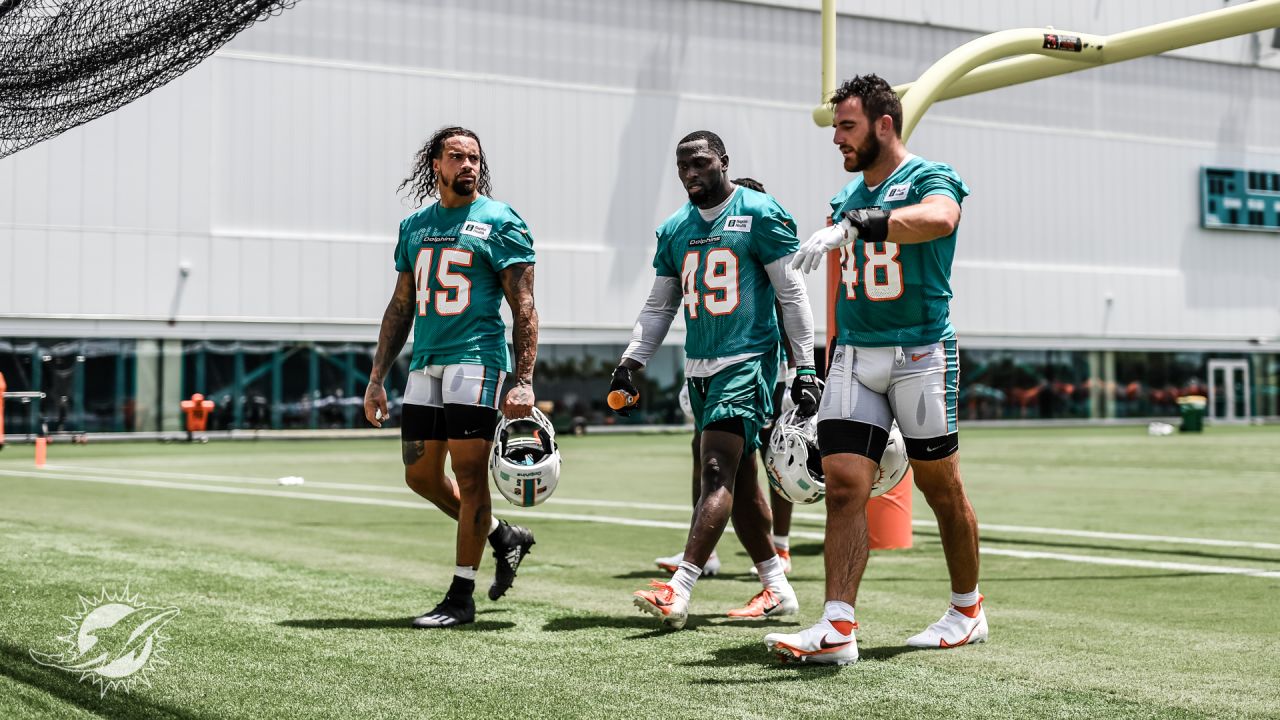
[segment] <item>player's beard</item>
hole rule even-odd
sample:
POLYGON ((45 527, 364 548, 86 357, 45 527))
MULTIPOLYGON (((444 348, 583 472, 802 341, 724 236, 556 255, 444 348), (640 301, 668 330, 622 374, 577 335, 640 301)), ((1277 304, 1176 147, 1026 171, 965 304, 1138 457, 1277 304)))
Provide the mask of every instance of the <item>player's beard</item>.
POLYGON ((872 166, 879 158, 882 148, 877 136, 873 132, 868 134, 867 142, 861 147, 853 146, 853 151, 855 156, 851 164, 846 160, 846 170, 850 172, 861 172, 872 166))
POLYGON ((456 177, 448 184, 453 193, 460 196, 468 196, 476 191, 476 178, 473 174, 472 176, 456 177))

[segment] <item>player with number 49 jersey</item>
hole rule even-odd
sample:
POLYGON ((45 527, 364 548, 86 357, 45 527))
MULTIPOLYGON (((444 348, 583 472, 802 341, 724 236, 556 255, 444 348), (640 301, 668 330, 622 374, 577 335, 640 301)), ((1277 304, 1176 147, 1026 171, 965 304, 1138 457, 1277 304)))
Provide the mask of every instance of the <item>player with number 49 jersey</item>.
POLYGON ((703 573, 732 513, 738 537, 755 565, 764 588, 743 607, 729 612, 730 617, 772 617, 797 613, 798 601, 770 538, 770 517, 764 512, 753 451, 770 416, 778 363, 776 301, 799 368, 791 393, 805 414, 816 413, 821 395, 814 368, 812 313, 802 277, 787 265, 799 247, 792 218, 769 195, 732 184, 728 174, 729 158, 722 141, 714 132, 698 131, 685 136, 676 147, 676 170, 690 200, 657 229, 658 245, 654 262, 657 277, 610 385, 609 406, 623 416, 637 408, 640 395, 631 375, 649 361, 682 307, 686 321, 686 381, 698 436, 699 498, 685 549, 669 583, 657 582, 633 595, 634 604, 672 628, 684 627, 693 586, 703 573))
POLYGON ((449 209, 436 202, 402 220, 395 255, 396 271, 413 273, 416 287, 414 338, 411 371, 432 365, 472 364, 511 370, 500 306, 504 296, 500 272, 514 264, 535 262, 532 239, 522 218, 508 205, 480 194, 472 204, 449 209))
MULTIPOLYGON (((841 291, 837 301, 838 345, 853 345, 867 347, 920 346, 956 337, 949 318, 950 276, 956 241, 956 231, 923 244, 868 243, 862 236, 841 250, 841 291)), ((831 200, 832 218, 842 218, 847 211, 869 208, 886 210, 919 204, 926 196, 941 195, 960 205, 970 190, 950 166, 910 155, 886 180, 869 189, 860 175, 831 200)))

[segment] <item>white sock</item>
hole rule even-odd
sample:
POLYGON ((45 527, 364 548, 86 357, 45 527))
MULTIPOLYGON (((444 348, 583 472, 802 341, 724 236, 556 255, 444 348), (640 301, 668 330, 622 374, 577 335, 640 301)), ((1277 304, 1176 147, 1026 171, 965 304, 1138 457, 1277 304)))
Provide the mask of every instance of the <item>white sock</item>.
POLYGON ((980 597, 979 588, 976 586, 970 593, 951 593, 951 604, 956 607, 961 608, 975 606, 979 601, 980 597))
POLYGON ((851 622, 855 622, 855 612, 853 607, 847 603, 840 601, 827 601, 824 606, 824 619, 837 621, 842 620, 851 622))
POLYGON ((755 565, 758 572, 760 580, 763 586, 775 591, 787 590, 790 586, 785 576, 783 562, 779 556, 775 555, 766 560, 755 565))
POLYGON ((501 525, 499 519, 495 516, 491 515, 491 521, 488 535, 491 534, 501 525))
POLYGON ((454 576, 469 580, 475 580, 477 573, 477 569, 469 566, 455 566, 454 576))
POLYGON ((690 598, 693 587, 702 573, 702 568, 699 567, 688 561, 681 561, 669 584, 679 594, 686 599, 690 598))
POLYGON ((775 548, 779 550, 789 550, 789 535, 772 535, 772 542, 775 548))

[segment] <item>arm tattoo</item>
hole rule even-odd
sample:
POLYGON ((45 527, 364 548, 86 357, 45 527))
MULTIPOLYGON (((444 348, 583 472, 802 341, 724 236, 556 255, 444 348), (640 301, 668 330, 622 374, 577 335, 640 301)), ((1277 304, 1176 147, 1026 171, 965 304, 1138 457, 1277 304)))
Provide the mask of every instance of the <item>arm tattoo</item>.
POLYGON ((539 319, 534 300, 534 266, 528 263, 520 263, 504 269, 501 276, 504 292, 513 315, 513 341, 516 358, 515 367, 515 379, 518 384, 531 384, 536 361, 539 327, 539 319))
POLYGON ((399 354, 406 341, 413 323, 414 282, 412 273, 400 272, 393 295, 384 313, 380 329, 378 342, 370 378, 371 383, 382 384, 391 365, 399 354))

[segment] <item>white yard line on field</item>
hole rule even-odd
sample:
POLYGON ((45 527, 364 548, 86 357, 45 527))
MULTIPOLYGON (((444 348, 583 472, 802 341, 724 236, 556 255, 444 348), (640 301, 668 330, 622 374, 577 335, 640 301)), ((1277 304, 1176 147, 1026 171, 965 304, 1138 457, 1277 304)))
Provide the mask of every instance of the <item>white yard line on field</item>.
MULTIPOLYGON (((47 469, 39 471, 0 470, 0 476, 87 482, 228 494, 270 497, 424 510, 433 507, 425 502, 261 489, 229 487, 211 485, 60 472, 47 469)), ((1280 572, 1255 568, 1206 565, 1029 551, 983 548, 983 554, 1024 559, 1044 559, 1078 563, 1169 570, 1196 573, 1238 575, 1267 578, 1280 578, 1280 572)), ((649 520, 601 515, 584 515, 505 508, 501 514, 505 516, 538 519, 583 522, 686 531, 688 523, 649 520)), ((822 533, 793 531, 792 536, 822 540, 822 533)))
MULTIPOLYGON (((983 523, 979 526, 981 532, 998 532, 1138 542, 1178 544, 1280 551, 1280 543, 1111 532, 983 523)), ((276 486, 278 482, 274 479, 249 477, 94 467, 78 465, 48 465, 45 469, 68 472, 83 472, 130 477, 139 475, 154 478, 276 486)), ((558 496, 548 499, 547 504, 608 508, 678 512, 686 514, 691 513, 691 506, 685 505, 591 499, 567 498, 558 496)), ((306 487, 325 489, 348 490, 400 494, 413 494, 407 487, 353 483, 307 482, 306 487)), ((821 523, 825 522, 825 514, 794 512, 793 519, 821 523)), ((915 518, 912 522, 915 527, 936 528, 936 521, 915 518)))

